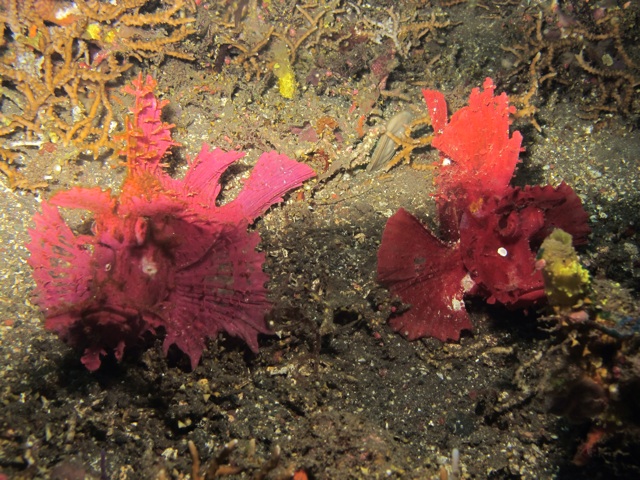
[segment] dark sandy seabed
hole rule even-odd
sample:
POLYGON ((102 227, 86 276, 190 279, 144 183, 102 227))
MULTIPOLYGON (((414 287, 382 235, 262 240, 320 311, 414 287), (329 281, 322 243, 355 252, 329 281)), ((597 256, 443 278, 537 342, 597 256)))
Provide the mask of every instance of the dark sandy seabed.
MULTIPOLYGON (((553 372, 578 370, 561 348, 567 337, 539 319, 542 312, 509 311, 477 302, 467 304, 475 328, 454 345, 430 339, 408 342, 385 325, 392 308, 401 304, 375 282, 376 254, 386 219, 402 206, 430 225, 434 225, 433 170, 417 170, 404 163, 386 173, 365 171, 366 158, 389 118, 405 109, 424 110, 420 87, 443 90, 452 111, 463 106, 471 89, 491 75, 499 92, 507 88, 528 89, 526 68, 516 82, 509 74, 515 59, 499 47, 517 43, 510 33, 530 8, 544 9, 547 2, 515 2, 498 5, 465 3, 440 9, 454 25, 431 34, 392 67, 386 87, 407 97, 378 97, 361 140, 356 132, 360 111, 350 112, 352 100, 345 92, 367 88, 366 64, 392 47, 386 39, 359 47, 368 60, 362 69, 319 87, 304 81, 314 66, 311 53, 302 53, 294 68, 300 85, 294 100, 282 99, 274 78, 246 79, 232 71, 213 72, 195 34, 191 50, 201 53, 193 63, 167 58, 162 64, 138 63, 127 74, 129 79, 142 70, 158 79, 157 95, 170 101, 164 118, 175 125, 174 136, 183 146, 171 154, 176 176, 203 143, 245 150, 247 155, 225 178, 225 197, 231 198, 261 152, 274 149, 311 164, 323 176, 324 156, 304 153, 323 150, 331 164, 321 181, 314 180, 263 216, 254 226, 262 236, 273 308, 269 318, 275 335, 261 337, 261 350, 254 356, 242 342, 223 336, 211 342, 196 371, 190 371, 188 359, 175 350, 165 358, 158 338, 141 352, 129 351, 120 364, 108 360, 96 374, 87 372, 77 354, 44 328, 41 315, 29 300, 34 286, 26 260, 27 232, 42 197, 73 185, 119 187, 124 169, 90 160, 71 161, 53 175, 50 188, 37 194, 2 187, 0 231, 0 472, 9 478, 96 479, 194 478, 188 441, 195 443, 204 472, 217 456, 231 478, 289 478, 300 469, 311 479, 384 478, 640 478, 639 414, 610 414, 618 421, 581 467, 571 461, 599 419, 596 415, 562 415, 552 409, 560 394, 551 388, 553 372), (295 129, 324 116, 337 120, 338 130, 307 143, 295 129), (220 453, 232 439, 239 441, 227 459, 220 453), (452 449, 460 450, 460 470, 452 469, 452 449)), ((636 305, 640 282, 637 181, 640 176, 640 139, 637 104, 626 113, 600 113, 596 118, 581 118, 593 90, 583 88, 589 76, 576 70, 574 84, 550 83, 534 97, 539 133, 526 118, 516 122, 526 148, 514 182, 522 185, 569 183, 584 201, 593 231, 590 244, 579 253, 593 276, 608 285, 617 282, 630 293, 620 301, 636 305)), ((51 173, 52 158, 36 153, 22 162, 34 180, 51 173)), ((434 162, 438 155, 429 148, 412 153, 414 164, 434 162)), ((206 29, 209 11, 197 8, 198 28, 206 29)), ((376 2, 368 11, 382 12, 392 3, 376 2)), ((117 118, 122 118, 128 100, 122 97, 117 118)), ((627 15, 639 15, 635 1, 627 15)), ((420 13, 433 7, 422 1, 420 13)), ((625 408, 639 409, 637 399, 625 408)))

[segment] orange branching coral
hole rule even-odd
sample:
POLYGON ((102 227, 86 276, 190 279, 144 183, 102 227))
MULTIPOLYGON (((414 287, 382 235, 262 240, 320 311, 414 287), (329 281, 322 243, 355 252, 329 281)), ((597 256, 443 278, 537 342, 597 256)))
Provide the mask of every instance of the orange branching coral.
POLYGON ((637 19, 640 14, 636 2, 624 2, 620 8, 613 2, 596 6, 586 2, 550 2, 542 6, 532 6, 523 16, 522 21, 512 22, 511 26, 515 29, 514 37, 522 39, 519 44, 502 47, 513 56, 513 68, 511 75, 514 89, 521 93, 511 98, 518 109, 517 116, 531 119, 534 127, 540 129, 534 117, 537 107, 539 90, 548 90, 551 83, 571 87, 578 93, 583 110, 579 116, 596 120, 604 113, 636 114, 640 109, 636 89, 640 82, 640 68, 636 43, 637 19), (526 77, 530 86, 524 91, 518 85, 526 77))
POLYGON ((191 26, 195 19, 187 16, 186 0, 171 2, 162 1, 152 10, 147 7, 148 0, 121 0, 116 3, 103 0, 77 0, 73 2, 53 0, 1 0, 0 7, 0 86, 0 171, 11 172, 8 176, 12 186, 18 187, 12 163, 17 151, 49 142, 75 146, 80 151, 88 151, 95 157, 114 146, 109 136, 113 115, 109 92, 111 86, 131 65, 128 59, 170 56, 191 60, 191 55, 177 50, 177 44, 196 31, 191 26))

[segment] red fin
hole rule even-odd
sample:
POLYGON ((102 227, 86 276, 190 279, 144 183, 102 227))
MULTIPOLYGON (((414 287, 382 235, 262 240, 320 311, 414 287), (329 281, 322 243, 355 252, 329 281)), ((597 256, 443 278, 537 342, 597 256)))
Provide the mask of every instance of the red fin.
POLYGON ((469 98, 469 105, 455 112, 440 134, 435 136, 431 144, 441 152, 441 156, 447 163, 440 168, 436 181, 438 188, 438 200, 442 223, 450 226, 460 220, 447 218, 454 211, 458 216, 475 201, 493 196, 501 196, 509 184, 519 159, 522 137, 516 130, 511 137, 509 133, 510 121, 509 116, 515 109, 510 105, 506 93, 494 97, 495 86, 488 78, 484 84, 484 90, 473 89, 469 98), (452 202, 456 204, 456 208, 442 206, 452 202))
POLYGON ((459 339, 461 330, 471 330, 472 326, 464 305, 463 296, 472 286, 461 259, 458 245, 444 243, 436 237, 413 216, 401 208, 387 221, 378 255, 378 281, 411 306, 409 310, 390 320, 391 327, 404 335, 410 340, 431 336, 443 341, 459 339))

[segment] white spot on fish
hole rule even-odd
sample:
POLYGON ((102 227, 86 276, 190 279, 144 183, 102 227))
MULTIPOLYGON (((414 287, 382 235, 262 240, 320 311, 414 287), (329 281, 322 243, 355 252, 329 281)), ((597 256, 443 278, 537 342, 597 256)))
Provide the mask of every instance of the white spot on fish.
POLYGON ((158 270, 157 264, 153 260, 144 255, 141 260, 141 268, 143 273, 151 277, 155 276, 158 270))

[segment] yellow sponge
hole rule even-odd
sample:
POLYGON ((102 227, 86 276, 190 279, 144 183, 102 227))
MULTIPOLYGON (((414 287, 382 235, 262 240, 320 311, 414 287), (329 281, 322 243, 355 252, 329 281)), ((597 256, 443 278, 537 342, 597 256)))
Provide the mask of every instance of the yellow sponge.
POLYGON ((293 98, 296 92, 297 84, 294 72, 288 60, 285 60, 274 64, 273 70, 278 79, 279 91, 282 97, 289 99, 293 98))
POLYGON ((543 261, 543 275, 545 286, 545 291, 550 305, 563 308, 570 308, 580 303, 588 293, 590 282, 589 272, 580 264, 578 256, 572 245, 572 236, 561 229, 556 229, 543 241, 537 258, 543 261))

